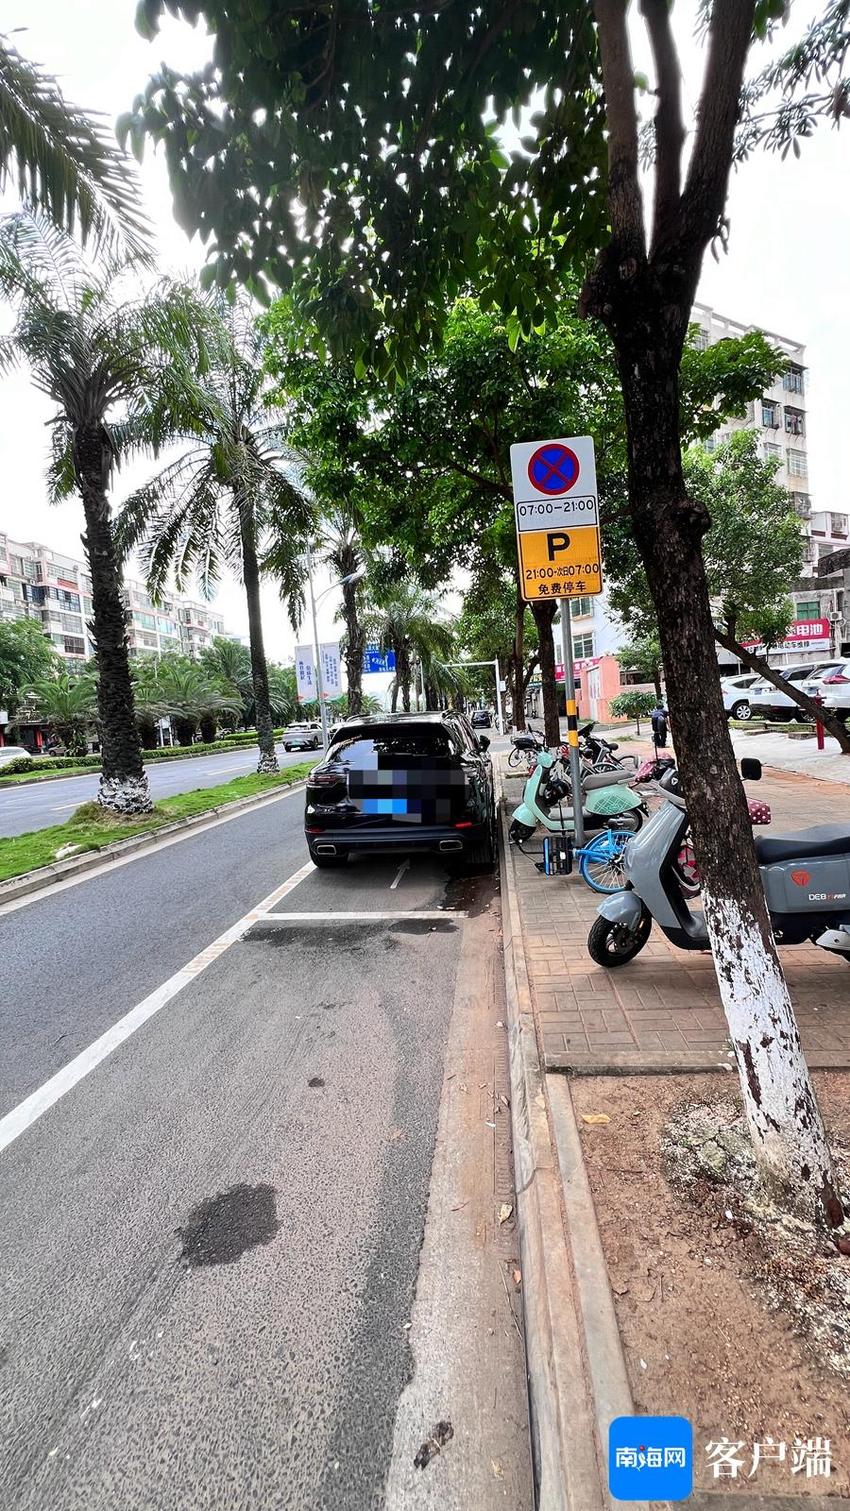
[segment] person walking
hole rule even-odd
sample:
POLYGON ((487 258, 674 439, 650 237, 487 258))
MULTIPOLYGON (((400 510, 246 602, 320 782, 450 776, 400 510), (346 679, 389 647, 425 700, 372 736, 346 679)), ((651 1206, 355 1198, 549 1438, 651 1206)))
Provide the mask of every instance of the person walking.
POLYGON ((668 729, 668 712, 660 698, 651 714, 651 721, 654 744, 657 749, 666 749, 668 729))

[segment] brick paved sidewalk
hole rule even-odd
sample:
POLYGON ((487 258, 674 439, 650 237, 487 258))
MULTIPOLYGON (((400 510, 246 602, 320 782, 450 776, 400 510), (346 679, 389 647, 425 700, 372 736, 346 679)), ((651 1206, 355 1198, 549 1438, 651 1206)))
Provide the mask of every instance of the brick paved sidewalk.
MULTIPOLYGON (((534 869, 533 859, 513 850, 507 860, 513 867, 520 903, 526 958, 547 1067, 587 1073, 610 1071, 704 1070, 731 1063, 725 1022, 710 955, 676 950, 656 928, 642 953, 628 965, 609 972, 591 962, 585 942, 600 899, 576 874, 568 878, 544 877, 534 869)), ((850 971, 846 962, 810 945, 780 950, 808 1061, 813 1068, 850 1068, 850 971)), ((850 815, 845 788, 766 768, 764 780, 753 791, 772 807, 771 833, 785 833, 850 815)), ((509 806, 520 799, 521 785, 509 779, 505 783, 509 806)))

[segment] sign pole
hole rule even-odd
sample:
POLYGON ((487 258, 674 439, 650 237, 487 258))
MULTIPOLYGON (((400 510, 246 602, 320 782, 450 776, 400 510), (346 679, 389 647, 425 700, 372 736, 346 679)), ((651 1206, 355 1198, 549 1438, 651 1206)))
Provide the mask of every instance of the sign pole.
POLYGON ((580 847, 584 845, 583 795, 582 790, 574 674, 570 601, 562 598, 560 606, 565 697, 567 720, 567 737, 569 748, 569 764, 572 789, 572 802, 576 843, 580 847))
POLYGON ((494 661, 496 686, 497 716, 498 730, 499 734, 504 734, 503 706, 502 702, 501 685, 500 664, 497 656, 494 661))
POLYGON ((321 661, 318 636, 317 618, 312 571, 312 553, 308 542, 306 553, 307 567, 312 616, 317 687, 323 743, 324 748, 327 749, 328 739, 327 713, 323 695, 323 687, 321 669, 321 661))

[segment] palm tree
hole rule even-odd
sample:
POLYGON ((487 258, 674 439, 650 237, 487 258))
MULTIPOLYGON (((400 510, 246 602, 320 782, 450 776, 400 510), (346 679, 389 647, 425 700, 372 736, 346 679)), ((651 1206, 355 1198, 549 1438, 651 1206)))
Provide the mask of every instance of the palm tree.
POLYGON ((53 728, 58 738, 70 754, 85 754, 87 750, 86 730, 94 723, 97 705, 97 691, 94 679, 89 676, 72 676, 64 671, 53 677, 43 678, 30 684, 26 691, 27 699, 34 705, 39 717, 53 728))
POLYGON ((157 726, 160 720, 170 717, 170 710, 163 698, 158 679, 158 660, 154 655, 134 660, 131 666, 135 713, 143 748, 149 750, 157 748, 157 726))
POLYGON ((409 713, 411 705, 410 697, 414 658, 426 667, 432 659, 448 656, 452 645, 452 632, 450 627, 439 619, 439 605, 436 596, 409 582, 401 582, 384 597, 384 603, 367 622, 368 631, 384 649, 395 652, 396 673, 391 692, 391 711, 396 711, 400 692, 404 711, 409 713))
POLYGON ((154 398, 145 419, 145 435, 155 435, 158 446, 177 439, 189 443, 185 451, 125 501, 118 522, 118 537, 124 552, 141 545, 151 594, 161 593, 173 568, 178 588, 197 570, 203 591, 210 592, 225 562, 242 578, 247 599, 252 685, 262 773, 277 770, 260 604, 261 559, 266 538, 287 542, 279 567, 292 593, 300 592, 300 561, 312 522, 312 507, 291 474, 292 458, 285 452, 280 417, 262 406, 263 375, 262 362, 263 339, 245 302, 233 308, 219 306, 217 341, 210 346, 209 360, 199 372, 189 361, 175 361, 165 388, 154 398))
POLYGON ((126 156, 119 151, 112 132, 65 100, 56 79, 22 57, 4 35, 0 35, 0 193, 11 179, 16 182, 21 199, 34 211, 40 211, 62 231, 71 233, 78 227, 84 245, 90 236, 96 244, 115 251, 120 244, 137 257, 150 258, 150 230, 139 210, 139 186, 126 156))
POLYGON ((180 744, 190 744, 199 726, 203 740, 214 740, 218 720, 223 712, 240 712, 241 700, 236 689, 225 689, 212 680, 202 666, 184 657, 164 657, 159 661, 156 672, 156 681, 163 705, 172 716, 180 744))
POLYGON ((12 334, 0 340, 0 374, 21 362, 28 366, 35 385, 56 403, 49 488, 53 502, 78 492, 86 516, 83 540, 92 578, 93 634, 97 649, 98 696, 103 762, 97 801, 117 813, 146 812, 152 806, 134 713, 119 560, 115 545, 108 494, 113 471, 129 437, 142 426, 143 410, 182 343, 190 346, 200 325, 199 305, 185 289, 161 285, 141 299, 123 299, 121 281, 128 264, 107 256, 96 270, 85 260, 77 245, 48 222, 23 213, 0 221, 0 291, 11 300, 16 318, 12 334))
POLYGON ((353 511, 343 506, 324 515, 321 527, 320 553, 323 560, 331 567, 342 587, 342 615, 345 625, 344 652, 348 692, 348 714, 357 716, 363 712, 362 673, 366 639, 366 632, 359 614, 362 574, 365 563, 365 557, 353 511))

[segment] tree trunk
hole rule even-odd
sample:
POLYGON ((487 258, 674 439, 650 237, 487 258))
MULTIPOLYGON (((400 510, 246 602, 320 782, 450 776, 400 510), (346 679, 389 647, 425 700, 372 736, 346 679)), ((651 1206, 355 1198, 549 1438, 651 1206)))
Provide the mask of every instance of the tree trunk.
POLYGON ((526 604, 517 588, 515 616, 515 630, 512 675, 513 721, 516 730, 522 731, 526 730, 525 709, 525 685, 523 679, 525 615, 526 604))
POLYGON ((555 653, 552 626, 557 607, 556 603, 543 600, 537 600, 531 603, 531 611, 538 631, 539 643, 539 659, 541 678, 544 721, 544 736, 547 746, 554 747, 560 744, 560 725, 558 708, 557 685, 555 679, 555 653))
POLYGON ((181 746, 189 746, 193 743, 196 727, 194 720, 184 716, 174 715, 172 719, 174 730, 177 736, 178 742, 181 746))
POLYGON ((247 600, 252 681, 255 709, 255 721, 260 752, 257 770, 259 774, 270 774, 279 770, 275 749, 266 660, 263 641, 260 596, 260 581, 258 561, 252 521, 248 516, 247 507, 235 496, 235 505, 239 513, 242 554, 243 576, 247 600))
POLYGON ((714 630, 700 541, 709 523, 707 513, 685 494, 679 435, 678 362, 672 363, 668 347, 652 350, 643 327, 632 342, 619 340, 618 357, 626 411, 629 459, 629 499, 635 534, 656 608, 677 755, 703 886, 705 915, 720 990, 738 1068, 744 1106, 761 1175, 776 1197, 792 1208, 834 1226, 844 1220, 834 1170, 766 906, 747 809, 724 712, 714 646, 714 630))
POLYGON ((113 538, 107 492, 112 453, 107 434, 100 424, 77 428, 74 438, 74 469, 84 508, 85 530, 83 541, 91 573, 93 613, 91 627, 98 669, 98 698, 102 767, 97 799, 100 805, 117 815, 147 813, 153 806, 142 758, 141 744, 135 716, 120 568, 113 538))
POLYGON ((207 743, 213 742, 216 738, 217 726, 215 717, 211 714, 206 714, 201 716, 200 721, 200 731, 202 740, 207 743))
POLYGON ((391 712, 396 714, 400 688, 398 677, 398 672, 396 672, 396 677, 391 689, 391 712))
POLYGON ((407 713, 411 712, 411 667, 408 646, 402 642, 396 649, 396 679, 401 692, 403 711, 407 713))
POLYGON ((366 638, 359 619, 357 601, 357 584, 347 583, 343 588, 343 610, 346 629, 346 643, 345 658, 348 687, 348 715, 359 715, 362 711, 362 672, 366 638))
POLYGON ((819 721, 831 736, 837 739, 842 754, 850 754, 850 735, 845 725, 838 716, 825 709, 793 683, 789 682, 762 657, 740 644, 733 635, 714 626, 715 640, 751 670, 758 673, 780 691, 786 694, 813 721, 819 721))

